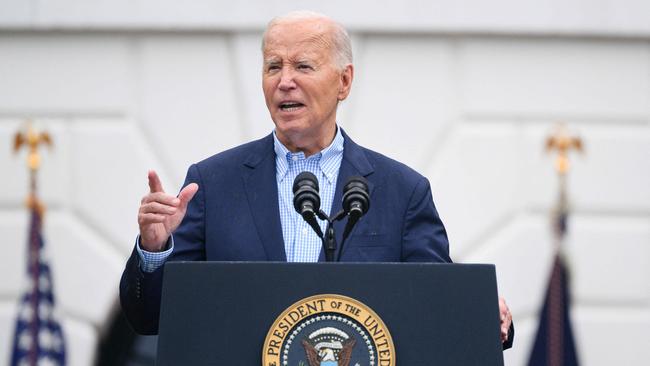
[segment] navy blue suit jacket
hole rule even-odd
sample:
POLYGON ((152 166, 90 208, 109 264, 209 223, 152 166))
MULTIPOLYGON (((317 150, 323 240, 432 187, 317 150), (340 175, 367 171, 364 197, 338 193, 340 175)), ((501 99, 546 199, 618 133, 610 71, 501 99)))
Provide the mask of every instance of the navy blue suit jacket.
MULTIPOLYGON (((269 136, 215 155, 190 167, 184 185, 194 182, 199 185, 199 190, 189 204, 185 218, 173 235, 175 249, 169 260, 248 261, 286 261, 279 211, 273 136, 269 136)), ((331 213, 341 210, 342 187, 350 176, 359 175, 368 179, 371 205, 368 213, 360 219, 347 240, 341 257, 342 261, 357 262, 450 262, 447 234, 435 208, 428 180, 405 165, 356 144, 344 133, 344 151, 331 213)), ((132 326, 140 333, 153 334, 157 333, 162 277, 162 267, 150 274, 140 271, 138 253, 134 250, 124 271, 120 286, 120 297, 123 309, 132 326)), ((341 244, 341 238, 346 220, 336 223, 337 242, 341 244)))

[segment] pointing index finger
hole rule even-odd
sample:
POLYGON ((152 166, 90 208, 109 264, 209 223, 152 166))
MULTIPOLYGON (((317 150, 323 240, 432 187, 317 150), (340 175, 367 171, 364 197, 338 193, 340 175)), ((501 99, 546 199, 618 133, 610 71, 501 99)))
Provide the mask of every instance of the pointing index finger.
POLYGON ((160 180, 157 174, 154 170, 150 170, 148 173, 148 183, 150 188, 150 192, 153 193, 160 192, 164 192, 161 181, 160 180))

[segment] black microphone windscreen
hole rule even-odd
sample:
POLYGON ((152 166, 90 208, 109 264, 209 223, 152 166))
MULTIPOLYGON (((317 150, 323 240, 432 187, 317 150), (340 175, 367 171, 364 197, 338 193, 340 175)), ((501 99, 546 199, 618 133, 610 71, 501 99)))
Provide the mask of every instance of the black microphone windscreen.
POLYGON ((298 175, 294 181, 293 188, 294 197, 293 201, 295 210, 302 215, 308 215, 308 217, 318 213, 320 209, 319 185, 316 177, 312 172, 304 171, 298 175))
POLYGON ((362 215, 368 211, 370 203, 369 197, 368 182, 364 177, 358 176, 353 176, 348 179, 343 190, 343 207, 346 213, 350 214, 350 211, 354 208, 360 211, 359 214, 362 215))
POLYGON ((302 171, 295 179, 293 185, 293 194, 303 185, 311 183, 312 187, 317 191, 319 191, 319 186, 318 181, 315 175, 308 171, 302 171))

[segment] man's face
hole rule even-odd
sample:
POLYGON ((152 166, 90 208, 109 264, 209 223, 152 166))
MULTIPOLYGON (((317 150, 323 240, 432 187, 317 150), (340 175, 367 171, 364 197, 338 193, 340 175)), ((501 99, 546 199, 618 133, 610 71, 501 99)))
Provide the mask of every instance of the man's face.
POLYGON ((276 24, 268 30, 263 51, 264 62, 263 69, 263 87, 266 103, 276 127, 276 133, 279 139, 292 150, 304 150, 314 154, 313 148, 320 149, 326 147, 334 136, 336 120, 336 110, 338 101, 346 98, 349 93, 352 79, 352 65, 342 71, 337 68, 333 58, 330 26, 326 21, 316 20, 300 20, 276 24))

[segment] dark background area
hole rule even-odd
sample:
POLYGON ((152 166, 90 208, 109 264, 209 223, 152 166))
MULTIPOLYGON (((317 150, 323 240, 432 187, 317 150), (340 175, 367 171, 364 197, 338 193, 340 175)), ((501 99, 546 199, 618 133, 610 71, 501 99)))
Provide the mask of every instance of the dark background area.
POLYGON ((129 325, 121 309, 118 309, 111 322, 111 325, 108 331, 100 342, 98 353, 95 366, 154 366, 157 349, 157 336, 144 336, 136 334, 129 325))

